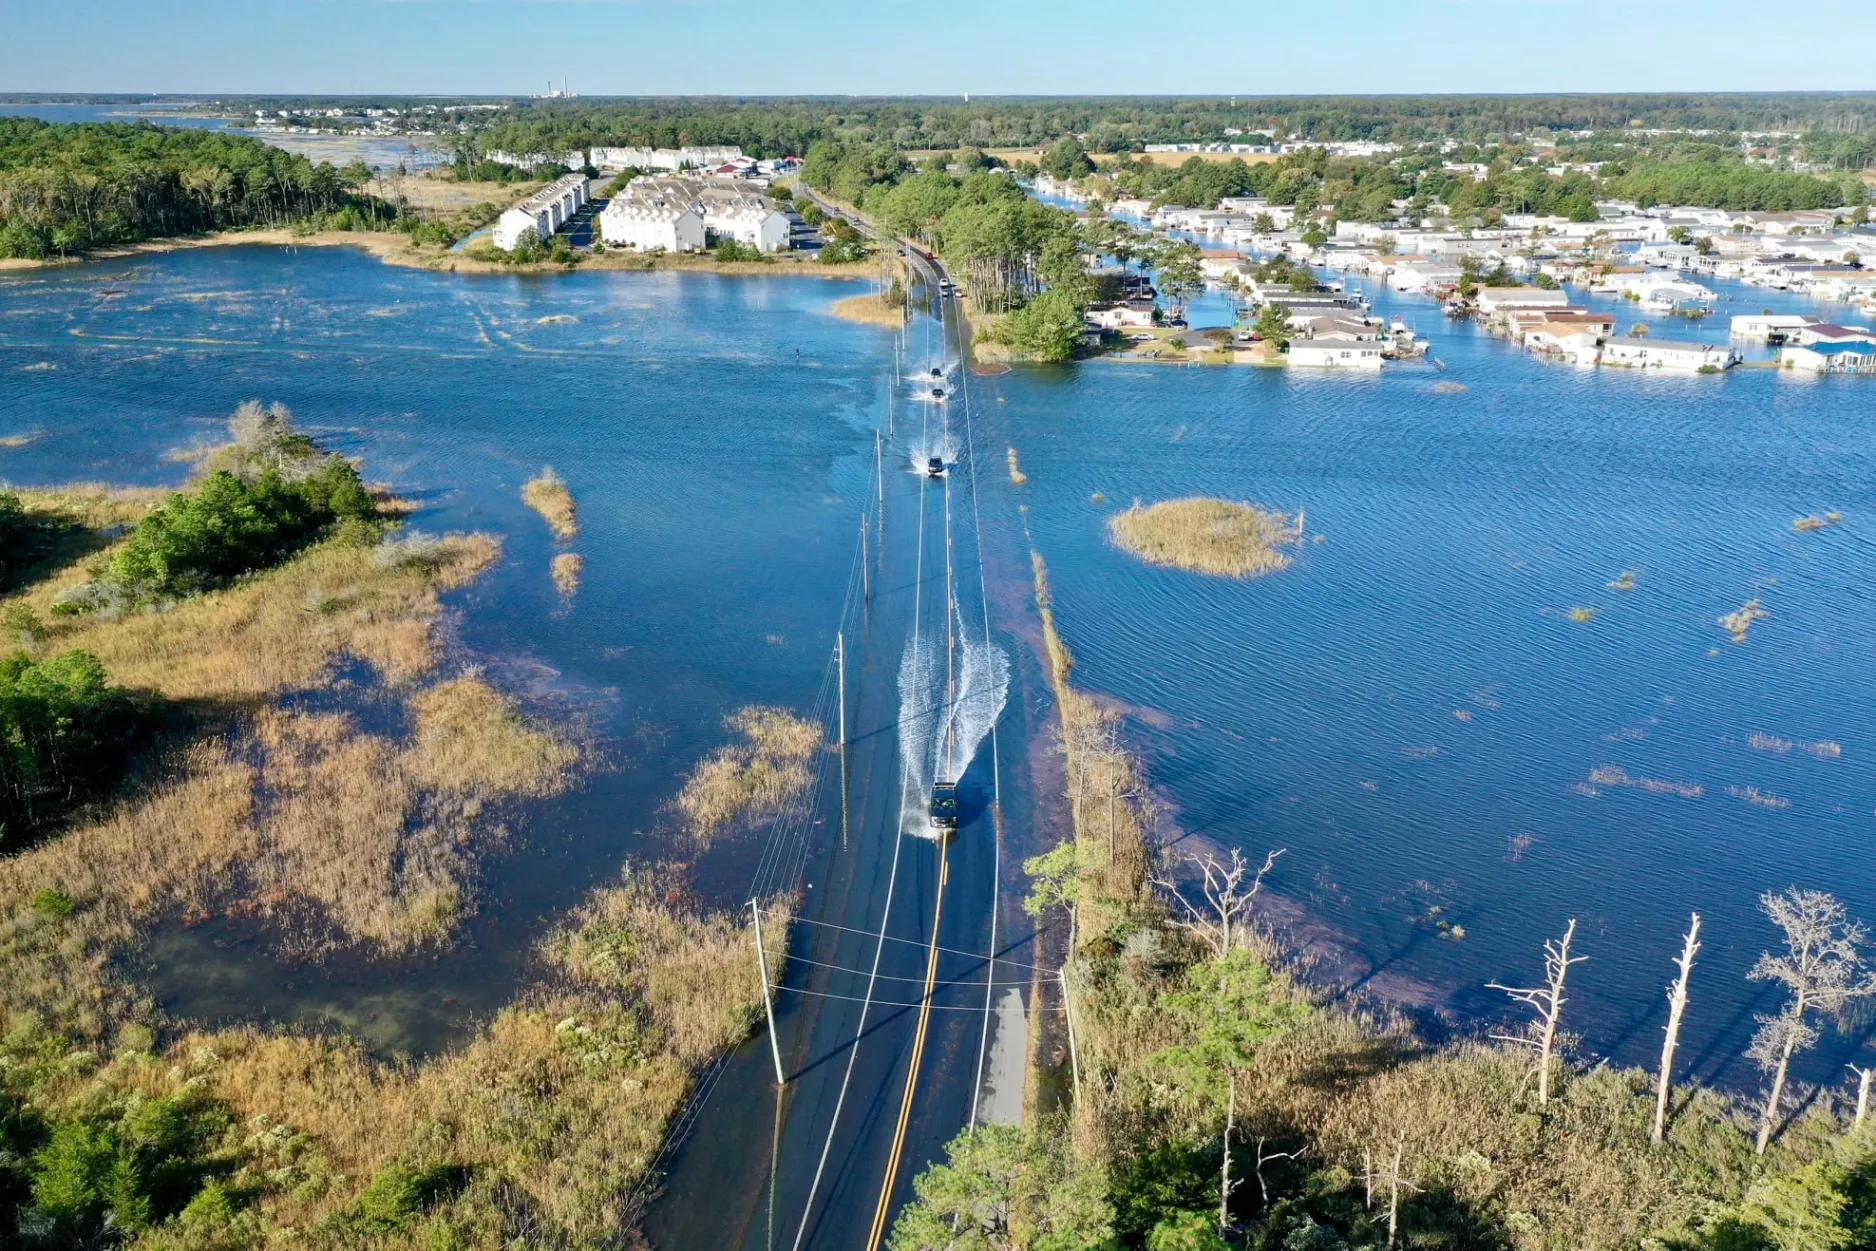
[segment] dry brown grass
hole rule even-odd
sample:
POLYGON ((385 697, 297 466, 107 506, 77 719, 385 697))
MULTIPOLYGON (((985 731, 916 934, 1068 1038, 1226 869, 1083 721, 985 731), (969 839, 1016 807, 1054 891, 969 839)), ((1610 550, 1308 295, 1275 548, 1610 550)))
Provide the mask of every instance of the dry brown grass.
MULTIPOLYGON (((80 818, 63 834, 0 863, 0 996, 9 1011, 95 1034, 145 1011, 139 992, 110 973, 110 959, 161 914, 235 912, 267 918, 290 949, 314 953, 340 941, 392 951, 445 939, 469 903, 480 855, 503 834, 485 810, 493 801, 552 793, 568 784, 580 756, 573 744, 523 722, 513 704, 473 674, 416 690, 435 663, 439 591, 465 581, 493 560, 496 544, 482 536, 400 540, 375 548, 327 542, 227 591, 186 601, 166 612, 64 619, 48 612, 58 587, 84 574, 77 564, 22 593, 47 624, 34 643, 42 651, 82 647, 100 657, 115 681, 203 710, 209 736, 149 758, 117 807, 80 818), (367 660, 408 707, 416 730, 407 742, 363 732, 350 715, 287 710, 274 697, 318 685, 344 654, 367 660), (71 917, 51 923, 32 910, 32 896, 45 886, 61 890, 78 905, 71 917)), ((76 492, 70 504, 107 520, 136 505, 106 493, 76 492)))
POLYGON ((1819 530, 1842 523, 1841 513, 1833 511, 1820 516, 1810 515, 1797 518, 1792 523, 1793 530, 1800 533, 1819 530))
POLYGON ((866 293, 840 299, 833 303, 830 310, 834 315, 848 321, 894 328, 901 326, 905 319, 905 306, 889 303, 875 294, 866 293))
POLYGON ((1749 630, 1753 622, 1768 615, 1757 598, 1753 598, 1745 603, 1740 609, 1723 615, 1718 618, 1718 624, 1729 632, 1732 643, 1743 644, 1747 639, 1749 630))
POLYGON ((55 617, 51 610, 61 590, 87 580, 85 564, 74 564, 19 596, 48 624, 38 639, 43 652, 82 648, 96 655, 119 685, 151 690, 171 699, 242 703, 317 683, 337 656, 350 653, 367 661, 395 684, 425 673, 433 661, 432 630, 439 610, 437 593, 468 581, 494 560, 498 544, 484 535, 441 538, 420 565, 386 564, 378 549, 329 543, 318 545, 280 568, 225 590, 184 601, 169 611, 121 616, 55 617))
POLYGON ((1017 450, 1012 446, 1007 450, 1008 467, 1010 479, 1013 485, 1022 485, 1028 481, 1027 475, 1022 472, 1019 466, 1017 450))
POLYGON ((773 818, 812 784, 811 759, 823 740, 819 726, 780 708, 750 706, 726 718, 726 727, 742 735, 745 742, 725 745, 698 764, 673 803, 700 849, 733 822, 756 824, 773 818))
POLYGON ((542 472, 522 486, 522 499, 542 516, 557 537, 564 540, 574 538, 578 532, 574 502, 571 492, 551 467, 545 467, 542 472))
POLYGON ((1109 531, 1116 545, 1149 563, 1220 576, 1253 577, 1286 569, 1292 560, 1283 549, 1299 542, 1291 517, 1252 505, 1202 497, 1193 497, 1135 506, 1109 519, 1109 531))
MULTIPOLYGON (((264 1232, 321 1247, 547 1246, 616 1245, 630 1226, 636 1189, 701 1065, 745 1036, 761 1014, 748 930, 723 913, 701 915, 669 904, 649 874, 641 873, 596 893, 539 945, 540 978, 459 1052, 418 1065, 377 1062, 347 1040, 241 1030, 189 1035, 158 1058, 118 1061, 59 1093, 73 1104, 131 1089, 159 1095, 192 1084, 229 1106, 241 1128, 237 1184, 252 1192, 264 1232), (469 1188, 403 1229, 366 1231, 331 1220, 388 1164, 462 1165, 471 1170, 469 1188)), ((783 906, 764 919, 779 950, 789 917, 783 906)))
POLYGON ((560 553, 553 558, 550 568, 551 577, 558 591, 563 595, 570 596, 577 592, 580 585, 583 568, 583 557, 576 553, 560 553))

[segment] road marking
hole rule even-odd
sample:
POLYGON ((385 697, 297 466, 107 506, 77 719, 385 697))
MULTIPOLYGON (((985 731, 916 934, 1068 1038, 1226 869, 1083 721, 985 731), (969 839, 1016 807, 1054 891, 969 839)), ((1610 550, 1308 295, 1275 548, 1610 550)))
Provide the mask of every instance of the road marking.
POLYGON ((948 838, 940 843, 940 870, 934 914, 932 943, 929 952, 925 983, 905 1089, 887 1169, 883 1180, 866 1251, 878 1251, 890 1210, 890 1200, 900 1163, 930 1019, 931 1003, 934 992, 938 955, 937 939, 941 922, 943 897, 948 878, 948 838))

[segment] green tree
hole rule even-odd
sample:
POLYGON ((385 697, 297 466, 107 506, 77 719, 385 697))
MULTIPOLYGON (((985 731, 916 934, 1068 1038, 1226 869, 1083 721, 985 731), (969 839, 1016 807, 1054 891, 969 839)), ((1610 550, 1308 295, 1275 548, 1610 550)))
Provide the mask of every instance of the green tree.
POLYGON ((1260 1046, 1302 1022, 1311 1009, 1252 952, 1239 948, 1190 968, 1183 987, 1160 995, 1159 1009, 1167 1018, 1185 1023, 1190 1035, 1187 1042, 1156 1053, 1152 1061, 1165 1072, 1181 1098, 1199 1106, 1223 1104, 1223 1171, 1218 1222, 1222 1232, 1228 1225, 1229 1174, 1238 1074, 1255 1062, 1260 1046))
POLYGON ((1040 362, 1054 363, 1071 360, 1084 329, 1084 307, 1068 294, 1056 291, 1045 291, 1005 317, 995 328, 998 340, 1040 362))
POLYGON ((1265 303, 1260 308, 1252 329, 1262 340, 1281 350, 1287 347, 1293 334, 1289 322, 1290 311, 1287 306, 1276 303, 1265 303))
POLYGON ((894 1251, 1118 1251, 1103 1175, 1097 1170, 1075 1164, 1065 1141, 1048 1130, 1028 1132, 1011 1125, 986 1125, 959 1135, 946 1145, 946 1162, 932 1164, 914 1180, 915 1200, 901 1212, 887 1244, 894 1251))
POLYGON ((1194 243, 1170 240, 1159 248, 1155 257, 1159 287, 1166 295, 1175 313, 1183 318, 1190 297, 1203 289, 1203 276, 1200 251, 1194 243))
POLYGON ((1228 1245, 1217 1231, 1214 1220, 1205 1213, 1186 1211, 1176 1213, 1155 1225, 1146 1238, 1146 1251, 1229 1251, 1228 1245))
POLYGON ((123 691, 109 686, 103 666, 88 652, 76 650, 35 663, 22 652, 0 661, 0 847, 10 840, 24 837, 73 803, 88 798, 120 777, 126 761, 126 745, 135 721, 134 705, 123 691))
POLYGON ((1094 172, 1095 166, 1078 139, 1071 134, 1058 140, 1043 157, 1039 164, 1042 172, 1062 181, 1073 181, 1094 172))

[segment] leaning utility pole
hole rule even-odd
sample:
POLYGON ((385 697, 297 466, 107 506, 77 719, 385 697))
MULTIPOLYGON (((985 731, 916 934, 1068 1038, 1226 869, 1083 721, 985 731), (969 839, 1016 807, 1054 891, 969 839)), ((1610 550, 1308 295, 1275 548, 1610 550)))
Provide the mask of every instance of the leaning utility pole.
POLYGON ((843 849, 847 844, 849 819, 848 755, 847 748, 847 707, 845 673, 844 631, 837 633, 838 700, 839 705, 838 724, 838 738, 841 778, 841 821, 843 849))
POLYGON ((1672 1062, 1678 1042, 1678 1035, 1688 996, 1687 991, 1692 966, 1700 945, 1697 939, 1700 926, 1700 915, 1696 912, 1691 914, 1690 928, 1685 935, 1682 954, 1676 962, 1680 974, 1668 989, 1669 1011, 1659 1073, 1651 1141, 1659 1145, 1663 1140, 1666 1114, 1670 1095, 1672 1062))
POLYGON ((762 937, 760 912, 756 902, 753 898, 750 902, 752 914, 760 975, 762 979, 764 1004, 775 1071, 778 1086, 786 1085, 779 1051, 779 1043, 773 1013, 771 989, 762 937))

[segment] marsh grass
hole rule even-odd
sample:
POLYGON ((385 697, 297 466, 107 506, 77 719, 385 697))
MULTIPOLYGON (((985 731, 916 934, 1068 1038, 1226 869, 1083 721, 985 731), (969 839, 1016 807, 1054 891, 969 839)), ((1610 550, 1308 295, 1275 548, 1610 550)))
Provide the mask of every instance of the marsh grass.
POLYGON ((692 771, 673 804, 699 850, 706 849, 715 837, 734 823, 758 824, 774 817, 812 785, 811 761, 822 740, 822 730, 812 722, 779 708, 751 705, 726 718, 725 725, 745 740, 718 748, 692 771))
MULTIPOLYGON (((316 1248, 556 1247, 625 1245, 652 1158, 703 1065, 746 1036, 761 1014, 748 930, 733 917, 674 905, 653 870, 633 873, 596 892, 537 945, 532 982, 461 1050, 418 1064, 379 1061, 343 1037, 241 1030, 192 1033, 155 1055, 136 1045, 87 1064, 80 1055, 52 1066, 34 1096, 38 1105, 67 1113, 187 1090, 222 1103, 234 1118, 217 1164, 247 1201, 252 1246, 278 1239, 316 1248), (395 1222, 373 1221, 360 1196, 392 1166, 448 1172, 459 1180, 395 1222)), ((774 950, 782 951, 790 909, 778 899, 765 910, 774 950)))
POLYGON ((1568 618, 1575 623, 1586 623, 1592 620, 1596 615, 1597 611, 1594 607, 1574 606, 1568 610, 1568 618))
POLYGON ((1606 583, 1608 589, 1627 592, 1635 589, 1637 576, 1633 570, 1623 570, 1617 578, 1606 583))
MULTIPOLYGON (((581 754, 571 741, 526 723, 512 703, 474 674, 421 686, 437 660, 438 593, 488 566, 497 548, 486 537, 458 536, 426 541, 423 559, 380 560, 378 548, 332 539, 226 591, 185 600, 164 612, 49 619, 38 649, 83 648, 100 657, 116 682, 156 695, 183 715, 167 739, 147 749, 120 801, 76 818, 62 834, 0 863, 0 996, 9 1014, 96 1034, 148 1011, 142 993, 113 973, 112 959, 164 914, 242 913, 267 920, 288 950, 313 956, 342 942, 390 952, 445 941, 471 899, 479 857, 503 834, 488 807, 501 800, 550 794, 568 784, 581 754), (367 733, 346 713, 304 713, 281 705, 280 696, 320 685, 343 655, 371 664, 415 728, 407 741, 367 733), (32 910, 32 899, 49 888, 73 900, 72 914, 53 922, 32 910)), ((19 599, 44 605, 75 568, 28 589, 19 599)))
POLYGON ((1745 603, 1740 609, 1723 615, 1718 618, 1718 624, 1729 632, 1732 643, 1743 644, 1747 639, 1749 630, 1753 622, 1768 615, 1757 598, 1753 598, 1745 603))
POLYGON ((1587 781, 1593 786, 1610 786, 1634 788, 1657 794, 1669 794, 1684 798, 1701 798, 1704 794, 1704 787, 1699 784, 1677 782, 1644 776, 1636 777, 1615 766, 1599 766, 1591 771, 1587 781))
POLYGON ((546 467, 534 478, 525 483, 522 489, 522 500, 543 517, 557 538, 564 540, 574 538, 578 532, 574 501, 569 489, 551 467, 546 467))
POLYGON ((1249 504, 1201 497, 1162 501, 1149 506, 1136 505, 1109 519, 1109 531, 1117 546, 1149 563, 1220 576, 1247 578, 1287 569, 1292 559, 1283 549, 1297 544, 1300 539, 1289 516, 1249 504))
POLYGON ((1791 808, 1791 802, 1788 798, 1771 793, 1762 791, 1755 786, 1750 785, 1742 787, 1729 785, 1726 789, 1729 795, 1754 805, 1774 810, 1785 810, 1791 808))
POLYGON ((564 596, 571 596, 579 589, 583 567, 583 557, 576 553, 560 553, 553 558, 550 568, 551 577, 557 590, 564 596))
POLYGON ((1842 518, 1840 513, 1831 510, 1822 516, 1808 515, 1795 519, 1792 524, 1793 531, 1800 533, 1824 529, 1841 523, 1842 518))
POLYGON ((895 304, 871 292, 843 298, 834 302, 831 307, 832 314, 842 319, 853 322, 896 328, 903 324, 905 317, 905 307, 904 303, 895 304))
POLYGON ((1754 749, 1784 754, 1796 749, 1801 750, 1822 759, 1839 759, 1843 753, 1841 744, 1832 740, 1802 741, 1786 739, 1781 737, 1755 732, 1748 737, 1748 745, 1754 749))
POLYGON ((1028 481, 1027 475, 1022 472, 1019 466, 1017 450, 1012 446, 1007 449, 1008 466, 1010 479, 1013 485, 1022 485, 1028 481))

